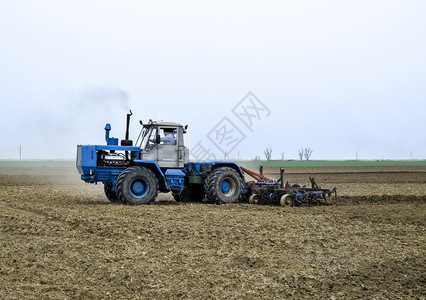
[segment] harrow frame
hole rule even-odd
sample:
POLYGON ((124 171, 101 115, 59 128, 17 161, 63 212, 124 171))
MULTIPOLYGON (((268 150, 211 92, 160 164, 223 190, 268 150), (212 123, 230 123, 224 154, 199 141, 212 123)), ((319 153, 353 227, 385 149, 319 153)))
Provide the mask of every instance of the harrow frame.
POLYGON ((311 187, 301 186, 297 184, 290 185, 287 181, 284 185, 284 175, 285 171, 283 167, 280 168, 280 178, 276 181, 272 179, 268 178, 263 175, 263 167, 260 165, 258 174, 244 167, 240 167, 243 172, 253 178, 255 181, 245 181, 245 197, 250 204, 256 204, 277 203, 284 207, 289 206, 314 205, 330 205, 329 199, 333 196, 337 199, 337 188, 329 189, 324 189, 318 186, 314 178, 310 177, 311 187))

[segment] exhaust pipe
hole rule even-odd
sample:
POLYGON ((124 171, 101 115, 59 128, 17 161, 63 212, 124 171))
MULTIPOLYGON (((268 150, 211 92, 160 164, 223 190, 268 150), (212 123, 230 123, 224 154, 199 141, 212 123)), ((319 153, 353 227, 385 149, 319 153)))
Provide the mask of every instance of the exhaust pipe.
POLYGON ((129 133, 130 117, 132 116, 132 112, 133 111, 129 110, 131 112, 127 114, 126 130, 126 132, 125 139, 128 140, 129 140, 129 133))
POLYGON ((132 116, 132 112, 133 111, 129 110, 131 112, 127 114, 126 128, 125 139, 123 140, 121 140, 121 146, 131 146, 133 145, 133 141, 129 139, 129 133, 130 117, 132 116))

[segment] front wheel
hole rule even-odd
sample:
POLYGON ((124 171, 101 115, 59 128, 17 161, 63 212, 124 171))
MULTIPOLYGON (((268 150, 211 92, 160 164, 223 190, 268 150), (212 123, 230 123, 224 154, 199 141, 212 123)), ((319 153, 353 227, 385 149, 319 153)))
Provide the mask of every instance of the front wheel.
POLYGON ((152 171, 144 167, 134 166, 126 169, 120 174, 117 180, 116 185, 116 190, 118 198, 122 203, 130 205, 150 204, 150 203, 154 202, 158 194, 159 186, 158 181, 156 177, 152 171))
POLYGON ((207 199, 214 202, 218 204, 223 204, 236 203, 240 198, 242 191, 242 181, 240 177, 237 172, 233 169, 227 168, 220 168, 210 173, 205 182, 205 192, 207 199))

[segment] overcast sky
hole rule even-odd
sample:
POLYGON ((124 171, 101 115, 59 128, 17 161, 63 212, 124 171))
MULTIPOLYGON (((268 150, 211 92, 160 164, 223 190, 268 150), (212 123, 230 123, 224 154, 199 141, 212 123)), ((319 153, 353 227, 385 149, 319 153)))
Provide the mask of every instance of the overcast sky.
POLYGON ((221 160, 227 151, 230 158, 252 159, 257 155, 263 157, 264 147, 272 147, 272 158, 296 159, 300 147, 314 148, 312 159, 426 159, 426 37, 426 1, 359 1, 135 1, 37 1, 1 0, 0 5, 0 124, 1 128, 0 159, 19 159, 19 145, 24 159, 75 158, 77 144, 104 144, 104 123, 112 123, 111 136, 124 138, 126 113, 129 108, 133 111, 131 138, 136 139, 140 126, 137 121, 152 119, 177 122, 189 125, 186 143, 189 148, 201 147, 221 160), (224 139, 217 133, 224 129, 233 133, 224 139))

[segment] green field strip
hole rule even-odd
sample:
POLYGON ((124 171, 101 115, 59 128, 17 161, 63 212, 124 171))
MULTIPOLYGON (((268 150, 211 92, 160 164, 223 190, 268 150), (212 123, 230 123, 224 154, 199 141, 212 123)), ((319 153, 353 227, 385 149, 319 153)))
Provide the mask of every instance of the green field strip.
POLYGON ((29 161, 23 160, 25 161, 0 161, 0 168, 41 168, 45 167, 49 168, 62 167, 62 168, 73 167, 75 168, 76 164, 76 162, 72 160, 67 161, 55 160, 47 160, 45 161, 41 160, 33 161, 29 161))
POLYGON ((398 166, 426 166, 426 160, 417 161, 407 160, 408 161, 380 160, 356 161, 324 161, 320 160, 310 161, 281 161, 283 160, 274 161, 243 161, 237 162, 240 166, 245 167, 257 167, 261 166, 266 167, 365 167, 398 166))

